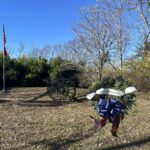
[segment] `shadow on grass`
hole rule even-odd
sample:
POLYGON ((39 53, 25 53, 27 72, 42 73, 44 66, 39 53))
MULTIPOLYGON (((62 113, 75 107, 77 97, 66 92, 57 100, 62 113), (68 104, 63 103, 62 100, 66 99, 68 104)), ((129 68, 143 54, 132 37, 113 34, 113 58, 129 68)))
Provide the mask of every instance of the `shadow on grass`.
POLYGON ((0 100, 0 104, 12 102, 9 100, 0 100))
MULTIPOLYGON (((10 102, 13 104, 14 104, 25 107, 51 107, 60 106, 72 103, 66 100, 66 101, 51 100, 50 98, 48 99, 41 99, 42 97, 47 96, 48 93, 46 92, 48 91, 41 93, 37 95, 33 95, 30 97, 34 97, 29 100, 11 100, 11 98, 10 96, 10 100, 5 100, 5 96, 3 100, 0 100, 0 104, 2 104, 10 102)), ((8 91, 7 93, 3 93, 3 96, 8 95, 8 91)), ((23 98, 26 99, 26 97, 23 98)))
POLYGON ((23 107, 56 107, 63 106, 74 103, 78 103, 75 101, 76 102, 62 101, 56 101, 52 100, 54 101, 48 99, 44 100, 46 99, 42 100, 34 101, 17 101, 13 100, 9 99, 11 100, 0 100, 0 105, 4 105, 3 104, 7 105, 11 104, 12 105, 17 105, 23 107))
MULTIPOLYGON (((73 99, 67 99, 63 101, 61 99, 60 101, 58 100, 54 101, 56 100, 51 100, 50 98, 45 100, 46 99, 42 100, 41 99, 42 97, 47 96, 48 96, 48 92, 46 91, 37 95, 30 94, 31 98, 27 100, 24 99, 28 99, 27 98, 26 96, 22 97, 20 97, 20 94, 19 97, 20 98, 23 98, 24 100, 11 100, 11 97, 10 98, 9 96, 10 100, 5 100, 6 96, 10 95, 11 96, 11 89, 6 89, 8 90, 4 93, 2 93, 2 96, 4 96, 4 100, 0 100, 0 104, 4 103, 8 104, 6 103, 11 102, 12 104, 16 104, 20 106, 31 107, 45 107, 60 106, 76 102, 83 102, 85 99, 86 101, 85 96, 86 95, 82 96, 84 95, 76 97, 73 99)), ((26 94, 25 92, 24 94, 26 94)), ((14 99, 14 95, 13 98, 14 99)))
POLYGON ((22 102, 24 101, 19 101, 5 100, 0 100, 0 105, 6 106, 11 104, 12 105, 17 105, 23 107, 55 107, 64 105, 64 103, 60 102, 46 100, 36 101, 32 101, 30 102, 26 101, 22 102))
POLYGON ((60 101, 61 102, 57 101, 52 101, 46 100, 42 100, 40 101, 29 101, 31 102, 27 101, 22 102, 24 101, 22 101, 18 102, 17 105, 25 107, 51 107, 60 106, 64 105, 64 103, 60 101))
POLYGON ((125 148, 131 148, 135 146, 139 147, 140 146, 141 146, 146 143, 150 142, 150 136, 146 136, 148 137, 141 138, 130 142, 131 143, 126 143, 117 145, 113 146, 115 145, 104 148, 99 149, 101 150, 117 150, 125 148))
MULTIPOLYGON (((65 139, 60 139, 59 137, 56 141, 44 139, 44 140, 33 142, 29 144, 32 146, 42 146, 42 148, 47 149, 47 148, 53 150, 67 149, 70 145, 76 143, 80 141, 88 138, 96 133, 96 130, 93 128, 86 132, 88 133, 83 135, 81 134, 76 134, 72 135, 65 139)), ((129 143, 123 144, 112 146, 106 148, 102 148, 99 150, 117 150, 125 148, 132 148, 133 146, 137 146, 137 147, 141 146, 146 143, 150 142, 150 136, 146 137, 145 138, 136 140, 129 143)))
POLYGON ((66 149, 72 144, 76 143, 80 141, 88 138, 94 135, 97 131, 97 129, 96 128, 92 128, 86 132, 86 134, 79 133, 71 135, 69 137, 62 139, 62 137, 58 137, 55 139, 44 139, 40 141, 37 141, 29 143, 29 145, 25 147, 26 146, 20 148, 26 148, 31 146, 38 147, 42 147, 43 149, 58 150, 62 149, 66 149))
POLYGON ((65 101, 59 100, 48 100, 50 99, 44 100, 37 100, 40 98, 46 95, 48 93, 46 92, 43 93, 30 100, 23 101, 19 101, 17 104, 20 106, 35 107, 45 107, 60 106, 69 104, 83 102, 83 99, 81 102, 79 99, 79 101, 75 99, 71 100, 72 99, 68 100, 63 100, 65 101))

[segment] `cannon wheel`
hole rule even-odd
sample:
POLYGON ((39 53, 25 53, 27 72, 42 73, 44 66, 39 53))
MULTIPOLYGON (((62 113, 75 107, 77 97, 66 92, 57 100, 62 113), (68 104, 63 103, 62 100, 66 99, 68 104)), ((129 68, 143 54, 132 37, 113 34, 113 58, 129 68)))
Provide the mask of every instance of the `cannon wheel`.
POLYGON ((48 88, 47 88, 49 96, 54 100, 57 101, 63 101, 67 100, 70 101, 74 99, 76 92, 75 84, 72 82, 62 78, 63 79, 60 79, 52 81, 48 84, 48 88))
POLYGON ((70 83, 69 81, 67 86, 69 87, 67 87, 68 89, 67 97, 69 101, 73 100, 75 98, 76 92, 76 87, 74 83, 70 81, 70 83))

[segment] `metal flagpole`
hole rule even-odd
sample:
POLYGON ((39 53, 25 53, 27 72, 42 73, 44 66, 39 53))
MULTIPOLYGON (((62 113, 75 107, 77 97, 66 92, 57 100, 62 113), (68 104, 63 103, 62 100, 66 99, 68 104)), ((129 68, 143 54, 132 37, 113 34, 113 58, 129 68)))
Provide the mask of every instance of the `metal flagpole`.
POLYGON ((4 30, 5 25, 3 25, 3 94, 5 91, 5 58, 7 54, 5 45, 6 43, 5 30, 5 28, 4 30))
POLYGON ((3 51, 3 94, 5 91, 5 56, 3 51))

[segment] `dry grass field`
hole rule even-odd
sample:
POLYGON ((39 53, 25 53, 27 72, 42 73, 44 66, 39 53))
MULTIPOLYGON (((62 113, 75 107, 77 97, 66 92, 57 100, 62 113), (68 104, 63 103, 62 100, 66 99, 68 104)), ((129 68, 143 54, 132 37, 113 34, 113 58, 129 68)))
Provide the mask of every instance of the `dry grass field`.
POLYGON ((118 138, 113 137, 110 132, 111 124, 108 122, 106 126, 101 131, 97 129, 94 125, 93 121, 89 118, 89 114, 98 117, 96 112, 88 101, 81 102, 67 103, 63 104, 59 103, 57 104, 51 101, 48 96, 42 97, 36 101, 31 103, 23 103, 20 101, 30 100, 45 91, 45 88, 16 88, 11 90, 6 94, 0 94, 0 149, 3 150, 67 150, 93 150, 97 149, 106 150, 115 149, 146 150, 150 150, 150 95, 146 94, 142 94, 138 93, 136 100, 136 105, 125 118, 121 124, 119 129, 118 138))

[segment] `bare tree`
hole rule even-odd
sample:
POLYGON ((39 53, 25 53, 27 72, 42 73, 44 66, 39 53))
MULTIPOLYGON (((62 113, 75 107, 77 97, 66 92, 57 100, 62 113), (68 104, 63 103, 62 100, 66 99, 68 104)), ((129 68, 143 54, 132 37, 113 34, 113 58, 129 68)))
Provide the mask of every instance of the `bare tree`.
POLYGON ((125 0, 128 2, 130 10, 136 10, 141 18, 143 22, 143 26, 144 25, 146 30, 144 31, 147 32, 147 36, 149 36, 150 32, 150 0, 125 0))
POLYGON ((18 57, 21 57, 23 55, 25 47, 23 43, 20 43, 19 48, 18 49, 19 53, 18 57))
POLYGON ((115 33, 114 34, 116 41, 116 49, 119 54, 118 57, 119 55, 120 65, 122 69, 124 62, 124 58, 127 46, 129 43, 129 35, 127 31, 126 24, 126 22, 124 18, 123 19, 124 7, 124 2, 121 0, 119 0, 118 3, 118 7, 116 7, 116 13, 113 13, 117 16, 114 18, 118 18, 117 19, 116 23, 115 21, 116 25, 116 29, 117 29, 115 33))
POLYGON ((140 40, 138 41, 142 42, 140 44, 140 48, 137 48, 137 52, 136 57, 141 58, 142 58, 143 61, 145 57, 147 53, 147 52, 149 49, 149 43, 150 37, 149 39, 150 31, 150 0, 126 0, 129 5, 130 10, 137 12, 138 16, 141 20, 142 23, 141 27, 142 31, 140 40), (143 46, 144 44, 144 48, 143 46))
POLYGON ((89 57, 90 55, 90 61, 94 66, 92 67, 96 67, 97 71, 99 75, 99 80, 101 80, 104 67, 104 65, 108 62, 110 53, 112 49, 113 38, 109 23, 108 19, 110 18, 104 10, 101 10, 97 7, 93 7, 91 8, 82 9, 81 15, 81 19, 80 21, 73 29, 75 36, 83 48, 86 52, 89 57))
POLYGON ((49 46, 46 46, 42 48, 32 48, 32 49, 29 55, 33 57, 41 57, 49 60, 54 54, 54 51, 52 46, 48 45, 49 46))
POLYGON ((102 8, 106 10, 110 17, 109 21, 110 21, 111 31, 114 38, 113 44, 114 48, 114 52, 112 53, 112 57, 109 58, 111 58, 109 62, 113 67, 114 69, 118 68, 114 66, 117 64, 120 64, 121 69, 122 68, 126 57, 126 54, 130 39, 129 29, 130 29, 128 22, 129 18, 130 18, 128 14, 127 8, 128 8, 127 4, 125 0, 99 0, 98 3, 101 10, 102 8), (119 59, 119 63, 118 61, 119 59))
POLYGON ((64 44, 64 48, 66 52, 67 50, 67 56, 65 53, 65 57, 68 57, 65 59, 71 60, 73 63, 78 64, 79 64, 84 67, 84 66, 88 64, 89 60, 89 56, 85 49, 84 48, 79 40, 75 39, 74 39, 70 41, 68 41, 68 42, 64 44))
POLYGON ((84 84, 90 83, 96 80, 94 79, 97 79, 97 72, 95 68, 91 66, 92 62, 91 59, 92 61, 90 53, 87 53, 86 49, 83 46, 80 40, 75 39, 73 40, 72 40, 68 42, 64 45, 65 50, 68 52, 68 55, 64 55, 69 57, 67 59, 71 61, 79 67, 82 73, 82 82, 86 83, 84 84))
POLYGON ((140 58, 143 62, 145 58, 150 51, 150 42, 148 40, 148 35, 145 34, 143 39, 141 40, 143 40, 139 46, 136 51, 136 55, 134 56, 137 60, 138 59, 140 58))

